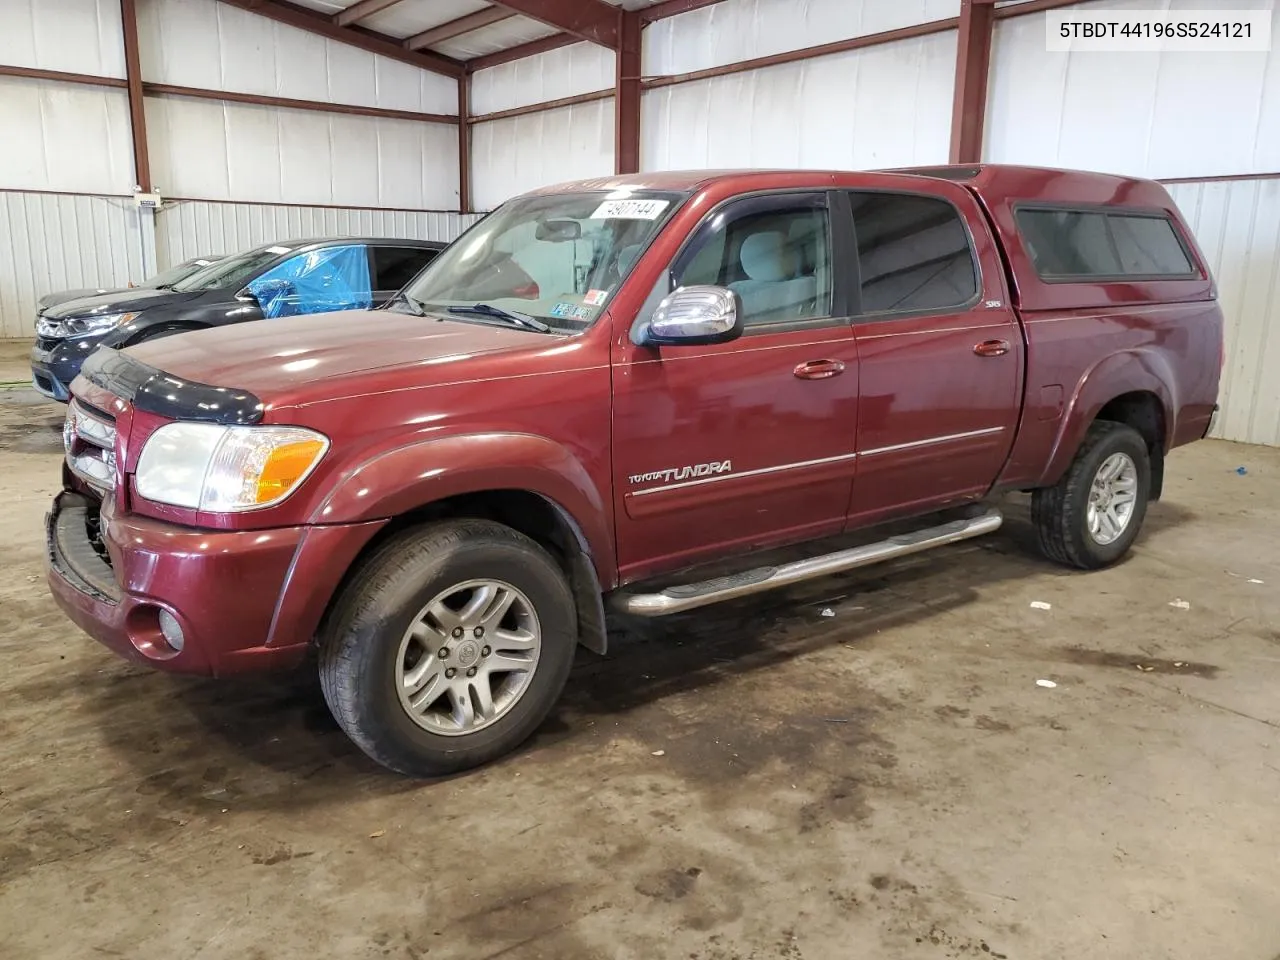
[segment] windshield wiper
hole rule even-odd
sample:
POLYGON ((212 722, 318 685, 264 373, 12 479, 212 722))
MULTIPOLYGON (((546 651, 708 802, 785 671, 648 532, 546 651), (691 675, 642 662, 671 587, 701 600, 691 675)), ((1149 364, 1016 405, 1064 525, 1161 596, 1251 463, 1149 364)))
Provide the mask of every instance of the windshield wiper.
POLYGON ((521 313, 507 310, 485 303, 477 303, 472 305, 448 306, 448 312, 456 314, 471 314, 497 318, 506 320, 514 324, 544 333, 551 332, 551 326, 531 316, 521 313))
POLYGON ((410 312, 417 316, 426 316, 426 312, 425 305, 403 291, 399 291, 384 305, 384 309, 388 309, 398 303, 402 303, 410 308, 410 312))

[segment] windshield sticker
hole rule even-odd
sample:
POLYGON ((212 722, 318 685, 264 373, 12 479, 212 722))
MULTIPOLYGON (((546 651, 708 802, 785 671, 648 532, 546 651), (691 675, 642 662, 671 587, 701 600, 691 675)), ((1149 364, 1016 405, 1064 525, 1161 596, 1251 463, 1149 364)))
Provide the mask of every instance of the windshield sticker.
POLYGON ((580 307, 574 307, 571 313, 571 318, 582 320, 589 320, 592 314, 590 308, 578 306, 580 307))
POLYGON ((568 302, 558 302, 549 311, 550 315, 559 318, 572 318, 577 307, 573 304, 568 302))
POLYGON ((592 213, 590 219, 613 219, 656 220, 670 203, 666 199, 626 199, 605 201, 592 213))
POLYGON ((583 299, 584 304, 591 306, 597 306, 602 304, 607 299, 608 291, 604 290, 589 290, 583 299))

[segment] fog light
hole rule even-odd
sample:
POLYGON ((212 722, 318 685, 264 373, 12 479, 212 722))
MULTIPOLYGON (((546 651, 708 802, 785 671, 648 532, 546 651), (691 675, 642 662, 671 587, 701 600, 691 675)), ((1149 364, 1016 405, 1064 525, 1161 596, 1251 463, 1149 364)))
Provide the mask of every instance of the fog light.
POLYGON ((185 639, 181 626, 173 615, 166 610, 161 610, 158 617, 160 629, 165 641, 175 650, 181 652, 184 646, 185 639))

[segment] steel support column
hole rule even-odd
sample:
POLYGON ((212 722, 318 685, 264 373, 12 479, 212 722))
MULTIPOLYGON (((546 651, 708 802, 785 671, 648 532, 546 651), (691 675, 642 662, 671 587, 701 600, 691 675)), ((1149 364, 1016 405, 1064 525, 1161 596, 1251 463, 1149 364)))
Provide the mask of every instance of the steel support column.
POLYGON ((635 10, 622 10, 619 14, 619 45, 616 58, 615 105, 615 172, 621 174, 638 172, 640 164, 641 76, 642 14, 635 10))
POLYGON ((140 65, 138 33, 134 0, 120 0, 128 98, 129 104, 136 182, 143 192, 151 193, 152 186, 146 130, 142 80, 140 65))
POLYGON ((962 0, 958 28, 956 71, 955 75, 949 161, 954 164, 980 162, 982 153, 995 6, 994 0, 962 0))
POLYGON ((458 130, 459 142, 458 153, 459 175, 459 211, 464 214, 472 212, 471 191, 471 156, 470 149, 471 139, 469 117, 469 98, 470 74, 458 78, 458 130))

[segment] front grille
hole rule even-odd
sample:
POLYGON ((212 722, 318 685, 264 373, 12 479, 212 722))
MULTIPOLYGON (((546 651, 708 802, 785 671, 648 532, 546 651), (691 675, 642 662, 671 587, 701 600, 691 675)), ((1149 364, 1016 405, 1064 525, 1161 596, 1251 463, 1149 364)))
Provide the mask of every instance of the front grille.
POLYGON ((74 474, 104 497, 115 488, 117 479, 115 418, 74 398, 70 403, 63 431, 64 446, 68 466, 74 474))

